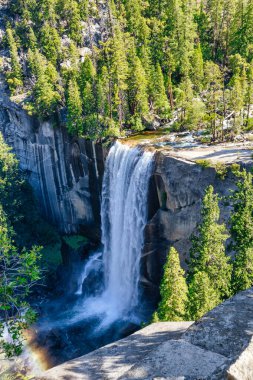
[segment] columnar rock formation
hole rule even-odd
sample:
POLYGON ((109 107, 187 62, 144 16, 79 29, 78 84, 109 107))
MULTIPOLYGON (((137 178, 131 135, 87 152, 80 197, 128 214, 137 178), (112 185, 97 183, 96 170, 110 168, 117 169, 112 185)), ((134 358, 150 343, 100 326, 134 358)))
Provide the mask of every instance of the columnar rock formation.
POLYGON ((90 234, 94 235, 98 234, 100 222, 100 192, 104 163, 103 149, 102 145, 80 139, 71 138, 66 132, 64 128, 59 127, 55 128, 53 122, 41 122, 29 116, 10 102, 8 105, 0 108, 0 129, 3 133, 7 142, 12 145, 22 168, 34 190, 44 215, 64 233, 72 233, 84 228, 90 234))

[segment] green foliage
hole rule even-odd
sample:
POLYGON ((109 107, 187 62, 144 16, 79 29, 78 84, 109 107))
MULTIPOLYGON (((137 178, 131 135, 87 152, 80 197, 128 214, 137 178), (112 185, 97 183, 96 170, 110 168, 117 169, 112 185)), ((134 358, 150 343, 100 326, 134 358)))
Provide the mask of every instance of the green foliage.
POLYGON ((67 127, 70 132, 79 135, 82 131, 83 122, 82 113, 82 105, 80 93, 77 82, 74 78, 69 81, 68 87, 67 98, 67 127))
POLYGON ((151 75, 151 92, 152 104, 154 108, 154 112, 163 117, 168 117, 170 112, 169 103, 167 98, 165 89, 163 73, 162 72, 161 67, 158 63, 153 69, 151 75))
POLYGON ((7 28, 6 30, 6 34, 7 42, 9 47, 11 62, 11 71, 7 73, 7 81, 11 91, 14 95, 23 84, 22 77, 22 69, 19 60, 17 45, 11 28, 7 28))
POLYGON ((232 283, 233 292, 235 293, 247 289, 253 285, 253 193, 252 174, 244 170, 241 173, 241 178, 237 184, 237 190, 232 194, 233 210, 230 221, 231 227, 231 235, 233 239, 233 249, 235 253, 235 259, 233 264, 232 283))
POLYGON ((87 243, 87 238, 83 237, 85 236, 77 235, 73 235, 71 236, 67 236, 63 237, 64 241, 73 249, 75 250, 79 248, 84 244, 87 243))
POLYGON ((139 1, 135 0, 109 1, 105 4, 91 0, 10 0, 11 24, 7 24, 6 39, 10 52, 11 70, 4 68, 11 92, 14 96, 22 91, 32 95, 32 99, 24 105, 28 111, 43 118, 49 117, 67 102, 66 93, 60 87, 67 87, 70 80, 77 80, 81 98, 82 118, 87 120, 82 123, 72 121, 73 130, 68 122, 68 128, 73 134, 78 133, 92 138, 110 135, 111 125, 117 125, 121 133, 124 128, 142 130, 148 122, 158 117, 165 123, 171 116, 176 117, 174 129, 207 129, 212 136, 212 141, 222 141, 234 138, 236 134, 252 129, 251 114, 251 106, 253 102, 253 32, 253 11, 252 0, 239 1, 235 0, 220 1, 216 0, 189 1, 175 0, 171 1, 157 0, 139 1), (94 23, 101 19, 101 15, 105 19, 106 31, 103 35, 103 41, 96 41, 97 33, 94 37, 94 23), (42 72, 34 78, 35 73, 30 63, 30 49, 39 60, 42 72), (45 73, 49 61, 58 75, 57 84, 45 73), (89 46, 92 51, 83 58, 80 50, 85 46, 89 46), (227 129, 223 127, 232 116, 227 129), (30 70, 26 70, 28 61, 30 70))
POLYGON ((210 160, 206 159, 199 159, 195 161, 197 162, 196 163, 202 167, 205 168, 212 167, 212 162, 210 160))
POLYGON ((215 284, 215 289, 217 293, 217 298, 221 300, 226 299, 230 294, 231 268, 228 257, 225 252, 225 243, 228 237, 225 225, 218 223, 220 215, 220 213, 217 194, 214 194, 214 190, 212 186, 209 186, 206 191, 203 201, 201 213, 202 217, 201 224, 198 226, 197 233, 192 239, 192 246, 190 251, 189 282, 191 284, 196 273, 202 272, 206 273, 212 284, 215 284))
POLYGON ((159 304, 157 312, 153 315, 153 320, 158 321, 181 321, 186 319, 186 307, 188 299, 188 290, 185 278, 184 277, 184 272, 180 265, 179 255, 177 251, 172 247, 168 255, 166 263, 164 267, 164 272, 160 287, 161 300, 159 304))
POLYGON ((241 172, 240 167, 240 165, 236 163, 234 163, 230 165, 230 169, 232 173, 236 176, 240 176, 241 172))
POLYGON ((40 34, 41 32, 41 39, 40 39, 42 46, 42 50, 47 59, 51 61, 54 65, 56 65, 58 57, 60 53, 61 49, 61 45, 60 38, 57 31, 54 27, 51 27, 49 23, 45 23, 42 28, 40 34))
POLYGON ((34 105, 37 114, 41 117, 50 116, 56 110, 57 106, 60 101, 61 98, 59 93, 55 90, 53 85, 50 81, 46 73, 39 76, 34 88, 33 92, 35 100, 34 105))
POLYGON ((218 161, 215 165, 215 169, 218 177, 222 179, 223 180, 224 180, 227 174, 228 168, 225 163, 219 162, 218 161))
POLYGON ((203 272, 196 272, 193 277, 189 285, 189 294, 188 315, 190 320, 197 320, 209 311, 216 307, 221 301, 217 292, 215 288, 215 284, 212 283, 207 273, 203 272))
POLYGON ((19 250, 12 244, 13 234, 13 230, 8 225, 7 220, 2 208, 0 206, 0 297, 0 338, 0 347, 5 353, 7 357, 18 355, 22 352, 22 343, 23 339, 22 332, 35 320, 35 314, 26 300, 31 291, 32 286, 40 279, 40 269, 38 263, 41 248, 37 247, 33 247, 30 251, 24 249, 19 250), (3 339, 3 333, 8 333, 11 339, 10 341, 3 339))

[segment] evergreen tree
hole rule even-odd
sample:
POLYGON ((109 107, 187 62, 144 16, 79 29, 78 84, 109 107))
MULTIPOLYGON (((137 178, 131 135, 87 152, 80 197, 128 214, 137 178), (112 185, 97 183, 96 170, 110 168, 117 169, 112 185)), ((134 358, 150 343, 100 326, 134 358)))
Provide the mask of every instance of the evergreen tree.
POLYGON ((37 47, 37 38, 32 27, 29 27, 28 34, 27 33, 28 43, 28 48, 32 50, 33 52, 37 47))
POLYGON ((188 290, 185 278, 184 277, 184 272, 180 265, 179 255, 175 248, 171 248, 169 253, 167 259, 166 263, 164 267, 164 272, 160 288, 161 300, 158 307, 157 314, 160 321, 180 321, 185 320, 186 316, 186 308, 188 297, 188 290))
POLYGON ((235 13, 231 28, 232 32, 231 34, 230 43, 231 49, 233 54, 239 53, 242 57, 247 57, 249 47, 253 42, 253 0, 241 1, 237 0, 235 8, 235 13))
POLYGON ((231 227, 231 233, 233 240, 233 249, 235 252, 235 259, 233 264, 232 283, 233 292, 235 293, 247 289, 253 285, 253 194, 252 173, 247 173, 245 169, 241 174, 241 179, 237 184, 237 190, 232 194, 233 210, 230 221, 231 227))
POLYGON ((44 73, 39 75, 38 79, 34 87, 33 96, 34 94, 34 104, 36 112, 41 118, 45 118, 53 114, 56 110, 61 98, 59 93, 55 90, 47 75, 44 73))
MULTIPOLYGON (((140 120, 140 128, 138 129, 143 129, 141 119, 147 117, 149 111, 148 94, 146 74, 140 59, 136 55, 133 46, 133 51, 130 58, 129 67, 129 76, 128 95, 128 99, 130 111, 134 119, 139 118, 140 120)), ((136 123, 132 126, 136 129, 136 123)))
MULTIPOLYGON (((212 134, 212 140, 234 139, 235 134, 241 132, 243 127, 250 128, 251 88, 251 68, 253 57, 253 0, 186 0, 149 0, 145 1, 131 0, 111 0, 106 2, 106 10, 95 0, 19 0, 12 0, 10 10, 13 24, 7 24, 6 40, 10 49, 12 69, 5 72, 12 94, 22 91, 35 93, 38 77, 35 79, 27 50, 34 52, 34 57, 39 58, 43 66, 48 67, 41 58, 41 54, 53 65, 59 76, 57 86, 48 80, 53 89, 57 91, 61 98, 61 103, 65 105, 65 96, 59 85, 67 86, 71 78, 77 78, 82 100, 82 112, 100 125, 102 119, 104 125, 117 125, 121 130, 130 126, 134 129, 143 129, 144 120, 150 121, 157 115, 164 123, 173 114, 176 128, 194 129, 205 128, 212 134), (105 33, 101 34, 102 40, 94 42, 100 36, 92 26, 94 20, 100 20, 103 11, 106 11, 105 33), (234 117, 232 128, 224 129, 224 122, 231 113, 234 117), (81 62, 83 46, 89 47, 92 53, 81 62), (27 70, 27 61, 31 70, 27 70)), ((29 107, 36 113, 40 106, 30 103, 29 107)))
POLYGON ((247 73, 247 85, 245 93, 245 101, 247 112, 246 123, 246 127, 247 127, 249 123, 250 113, 250 108, 253 103, 253 61, 252 61, 248 68, 247 73))
POLYGON ((216 307, 221 301, 216 289, 215 288, 215 284, 212 283, 206 272, 196 272, 193 277, 189 285, 189 295, 188 314, 189 320, 197 320, 209 311, 216 307))
POLYGON ((91 58, 88 56, 86 56, 80 67, 79 84, 82 95, 83 94, 85 87, 88 81, 91 84, 93 84, 95 78, 96 72, 96 71, 92 62, 91 58))
POLYGON ((217 297, 222 300, 226 298, 230 295, 231 269, 231 265, 229 263, 229 257, 226 256, 225 249, 225 243, 228 237, 226 233, 226 228, 224 224, 218 224, 220 213, 218 202, 218 195, 214 194, 214 190, 212 186, 209 186, 206 191, 203 201, 201 213, 202 220, 197 230, 197 234, 192 239, 192 246, 190 251, 189 282, 191 284, 196 273, 201 272, 206 273, 209 279, 217 291, 217 297))
POLYGON ((191 70, 191 79, 197 93, 203 88, 204 74, 204 65, 202 53, 200 44, 198 44, 196 48, 194 50, 193 55, 191 61, 192 61, 191 70))
POLYGON ((77 82, 74 78, 69 81, 67 95, 67 127, 70 133, 80 135, 78 134, 82 134, 83 130, 82 106, 82 105, 80 93, 77 82))
POLYGON ((126 45, 124 39, 124 35, 119 25, 116 25, 114 29, 114 34, 112 38, 108 41, 106 48, 108 71, 110 77, 110 81, 112 109, 116 114, 121 128, 123 127, 123 123, 125 119, 126 110, 125 93, 128 87, 127 79, 129 70, 128 65, 126 53, 126 45))
POLYGON ((176 103, 178 107, 180 110, 180 120, 182 127, 185 124, 188 116, 187 114, 191 107, 193 100, 193 86, 191 80, 187 76, 182 82, 176 92, 176 103))
POLYGON ((61 43, 60 38, 57 31, 54 27, 52 27, 47 23, 45 23, 41 30, 41 39, 40 39, 42 47, 43 53, 46 57, 49 60, 55 65, 56 65, 58 57, 60 53, 61 49, 61 43))
POLYGON ((127 0, 125 8, 126 8, 127 28, 129 32, 133 34, 137 48, 141 46, 147 46, 149 39, 150 30, 147 24, 147 19, 142 15, 143 9, 143 4, 137 0, 127 0))
POLYGON ((151 72, 152 78, 152 82, 151 86, 152 90, 151 100, 154 111, 158 116, 165 117, 165 118, 169 116, 170 110, 168 99, 166 93, 163 74, 161 68, 161 67, 158 63, 152 70, 152 74, 151 72))
POLYGON ((11 28, 7 28, 6 32, 6 36, 9 48, 11 61, 11 72, 8 73, 7 79, 11 92, 14 94, 18 88, 21 88, 23 84, 22 77, 22 69, 20 64, 19 59, 18 51, 16 42, 11 28))
POLYGON ((206 63, 204 72, 205 76, 205 89, 207 90, 206 103, 207 114, 207 118, 209 129, 212 134, 213 141, 217 140, 219 128, 222 124, 219 119, 220 119, 222 113, 220 112, 222 108, 223 94, 223 85, 222 74, 219 66, 210 61, 206 63))
POLYGON ((55 25, 57 16, 56 15, 56 6, 57 0, 41 0, 40 3, 39 13, 37 9, 37 18, 38 18, 40 22, 50 22, 48 23, 52 26, 55 25))
POLYGON ((82 20, 86 20, 88 16, 89 6, 89 0, 79 0, 79 3, 80 15, 82 19, 82 20))

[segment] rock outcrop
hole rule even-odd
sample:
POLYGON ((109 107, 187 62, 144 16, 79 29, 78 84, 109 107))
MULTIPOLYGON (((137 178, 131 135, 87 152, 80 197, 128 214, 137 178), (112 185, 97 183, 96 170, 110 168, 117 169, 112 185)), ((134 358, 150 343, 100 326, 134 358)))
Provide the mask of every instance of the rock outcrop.
POLYGON ((93 237, 98 236, 100 231, 100 194, 101 184, 104 167, 104 153, 102 145, 82 139, 71 138, 63 127, 55 128, 53 121, 41 122, 29 116, 13 103, 3 102, 0 111, 0 129, 3 133, 6 140, 13 148, 20 162, 21 169, 25 172, 39 202, 43 213, 49 221, 58 226, 59 230, 65 233, 73 233, 83 229, 93 237))
MULTIPOLYGON (((190 238, 201 218, 201 205, 205 190, 209 185, 213 185, 216 192, 225 197, 229 195, 231 190, 235 187, 235 177, 229 169, 225 179, 221 179, 217 174, 215 168, 211 167, 204 168, 192 161, 185 160, 178 157, 173 157, 173 151, 162 150, 156 154, 156 163, 153 176, 151 180, 149 202, 149 213, 150 219, 145 231, 145 245, 142 260, 141 270, 143 275, 143 282, 144 294, 147 289, 149 299, 151 295, 157 300, 158 291, 163 267, 169 248, 173 246, 180 252, 181 264, 185 269, 190 247, 190 238)), ((230 212, 230 208, 227 201, 220 202, 221 212, 221 222, 227 222, 230 212)))
POLYGON ((151 325, 127 338, 100 349, 87 355, 63 364, 48 371, 36 379, 43 380, 75 380, 79 379, 86 380, 124 380, 128 379, 135 380, 166 380, 170 379, 179 380, 251 380, 253 376, 253 288, 237 295, 216 308, 190 327, 191 323, 160 323, 151 325))

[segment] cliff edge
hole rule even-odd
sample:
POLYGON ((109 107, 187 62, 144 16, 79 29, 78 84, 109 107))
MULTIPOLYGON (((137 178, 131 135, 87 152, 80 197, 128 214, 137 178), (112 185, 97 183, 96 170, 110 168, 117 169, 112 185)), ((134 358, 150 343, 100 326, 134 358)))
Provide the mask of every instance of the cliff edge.
POLYGON ((253 288, 237 295, 219 306, 195 323, 187 322, 157 323, 149 326, 127 338, 100 349, 87 355, 65 363, 46 372, 35 380, 80 380, 121 380, 126 379, 151 380, 155 379, 163 380, 167 379, 180 380, 215 380, 223 379, 236 380, 248 380, 253 378, 253 288))

